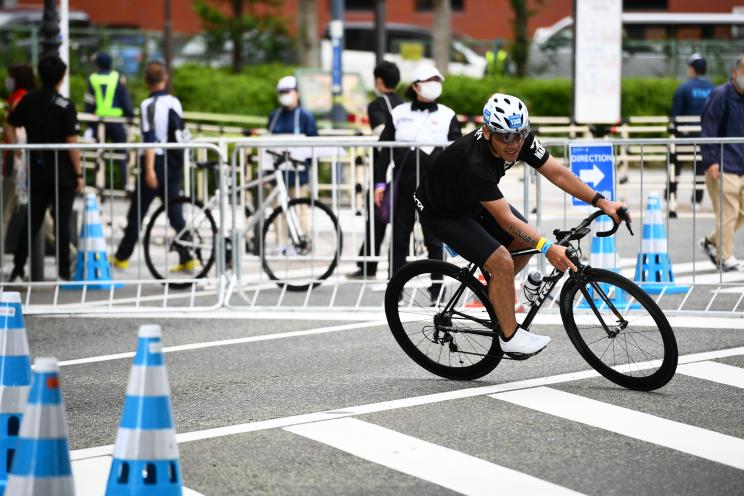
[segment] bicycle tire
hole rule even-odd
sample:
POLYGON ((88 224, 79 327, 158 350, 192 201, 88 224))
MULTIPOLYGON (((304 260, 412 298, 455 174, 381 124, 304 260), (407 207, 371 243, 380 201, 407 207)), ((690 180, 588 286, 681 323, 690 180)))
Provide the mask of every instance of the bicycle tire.
MULTIPOLYGON (((385 311, 389 327, 396 341, 406 354, 421 367, 438 376, 456 380, 472 380, 488 375, 499 363, 503 356, 496 332, 492 335, 484 356, 477 362, 467 366, 451 366, 432 360, 427 353, 422 352, 407 331, 400 316, 399 295, 403 294, 405 303, 405 294, 406 283, 426 274, 440 274, 462 283, 472 292, 472 297, 477 299, 491 322, 497 322, 495 314, 488 300, 484 285, 459 267, 446 262, 433 260, 421 260, 406 264, 390 278, 385 295, 385 311)), ((439 295, 438 300, 446 300, 439 295)), ((446 287, 444 282, 441 287, 446 287)))
MULTIPOLYGON (((195 279, 203 278, 207 275, 213 264, 215 259, 217 232, 217 225, 209 209, 204 208, 203 203, 189 197, 181 196, 169 201, 169 205, 174 206, 178 204, 187 204, 199 208, 204 214, 209 224, 212 234, 212 247, 209 257, 205 260, 198 256, 201 263, 201 270, 196 273, 194 277, 195 279)), ((158 270, 151 253, 151 245, 153 234, 153 230, 159 222, 163 223, 160 217, 165 214, 165 205, 163 204, 154 212, 148 224, 143 238, 144 256, 147 267, 154 278, 161 280, 166 280, 166 277, 158 270)), ((177 282, 169 281, 169 287, 176 289, 184 289, 192 286, 192 282, 177 282)))
MULTIPOLYGON (((279 276, 272 267, 266 254, 270 251, 267 245, 270 230, 275 229, 280 231, 281 227, 271 227, 275 223, 279 223, 279 216, 285 213, 281 207, 277 207, 270 215, 265 222, 262 233, 262 244, 261 255, 263 268, 269 278, 275 281, 280 281, 278 285, 290 291, 305 291, 311 287, 316 287, 320 285, 319 281, 327 279, 336 268, 343 245, 343 238, 337 218, 331 209, 322 202, 305 198, 291 199, 288 203, 289 208, 304 206, 318 210, 310 213, 310 218, 315 220, 323 217, 315 217, 320 211, 322 216, 326 216, 326 222, 331 223, 325 227, 336 233, 337 239, 333 247, 333 253, 327 266, 322 266, 319 274, 313 273, 309 278, 310 282, 291 282, 288 278, 279 276)), ((309 247, 312 251, 312 238, 309 247)), ((287 259, 290 255, 281 255, 287 259)))
MULTIPOLYGON (((622 293, 615 290, 614 295, 620 294, 619 304, 614 303, 618 311, 636 311, 639 304, 653 321, 650 325, 647 320, 636 319, 639 327, 652 329, 648 331, 635 331, 629 327, 621 328, 616 336, 611 337, 603 330, 595 325, 587 327, 583 335, 576 322, 574 306, 576 296, 580 289, 576 279, 571 279, 565 284, 560 297, 560 306, 561 316, 567 333, 573 345, 590 366, 607 379, 616 384, 629 389, 643 391, 655 390, 667 384, 675 374, 678 361, 678 348, 672 328, 662 311, 650 296, 632 281, 612 271, 588 267, 585 272, 588 282, 615 286, 632 297, 627 299, 622 293), (640 364, 631 358, 631 352, 644 358, 643 362, 649 364, 658 359, 656 348, 664 349, 660 367, 648 375, 633 375, 633 367, 640 364), (627 354, 628 363, 610 366, 602 360, 612 346, 613 361, 615 357, 615 342, 619 349, 627 354), (585 336, 593 326, 598 328, 593 333, 600 336, 599 340, 588 343, 585 336), (655 354, 645 351, 640 347, 645 345, 653 346, 655 354), (592 350, 591 346, 600 351, 604 347, 604 351, 600 357, 592 350), (661 339, 657 341, 654 323, 661 339), (604 338, 609 340, 605 346, 604 338)), ((599 308, 609 308, 602 301, 599 308)), ((647 370, 639 367, 636 372, 647 370)), ((627 313, 634 316, 641 315, 627 313)))

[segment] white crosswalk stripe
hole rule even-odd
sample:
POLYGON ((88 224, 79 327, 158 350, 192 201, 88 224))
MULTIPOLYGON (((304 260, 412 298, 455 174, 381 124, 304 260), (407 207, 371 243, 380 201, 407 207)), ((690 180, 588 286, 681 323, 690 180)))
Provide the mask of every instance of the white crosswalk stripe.
POLYGON ((353 418, 343 418, 335 420, 298 425, 284 428, 288 431, 328 445, 356 456, 467 495, 519 494, 540 495, 575 495, 582 494, 563 487, 520 472, 447 448, 353 418))
POLYGON ((493 398, 563 418, 603 429, 633 438, 652 443, 744 470, 744 440, 716 432, 670 420, 546 387, 539 387, 490 395, 493 398))
POLYGON ((706 380, 740 388, 744 388, 744 369, 737 367, 717 362, 707 361, 699 362, 681 365, 677 368, 677 372, 686 375, 706 380))

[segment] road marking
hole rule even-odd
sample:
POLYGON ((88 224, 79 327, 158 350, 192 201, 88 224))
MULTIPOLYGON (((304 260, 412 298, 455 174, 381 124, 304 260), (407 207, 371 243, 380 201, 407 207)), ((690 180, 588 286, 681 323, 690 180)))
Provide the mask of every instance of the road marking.
MULTIPOLYGON (((181 443, 285 427, 312 422, 316 422, 430 404, 447 401, 487 395, 516 390, 543 386, 597 377, 600 375, 593 370, 580 371, 495 385, 465 388, 439 393, 344 408, 239 424, 177 434, 176 441, 181 443)), ((727 349, 693 354, 679 357, 680 364, 734 356, 744 355, 744 347, 727 349)), ((73 460, 109 455, 113 452, 113 444, 81 449, 70 452, 73 460)), ((639 370, 644 367, 656 367, 649 362, 636 364, 639 370)))
POLYGON ((489 395, 493 398, 559 417, 662 446, 744 470, 744 440, 716 432, 659 417, 546 387, 535 388, 489 395))
POLYGON ((695 363, 681 365, 677 368, 677 372, 686 375, 701 379, 719 383, 744 389, 744 369, 738 367, 716 362, 704 361, 695 363))
MULTIPOLYGON (((386 325, 386 321, 374 321, 372 322, 367 322, 337 325, 307 330, 294 331, 230 339, 212 341, 165 347, 161 350, 165 353, 183 351, 188 351, 215 347, 266 341, 321 334, 386 325)), ((67 366, 94 363, 129 358, 134 357, 135 352, 125 352, 122 353, 67 360, 59 362, 59 366, 67 366)))
POLYGON ((492 495, 497 491, 507 494, 530 494, 575 495, 581 494, 566 488, 491 462, 353 418, 344 418, 329 421, 298 425, 284 428, 290 432, 330 446, 358 457, 438 485, 465 495, 492 495))
MULTIPOLYGON (((108 456, 91 458, 72 462, 72 468, 75 485, 75 494, 78 496, 104 496, 111 465, 112 457, 108 456)), ((204 496, 197 492, 185 487, 183 489, 183 496, 204 496)))

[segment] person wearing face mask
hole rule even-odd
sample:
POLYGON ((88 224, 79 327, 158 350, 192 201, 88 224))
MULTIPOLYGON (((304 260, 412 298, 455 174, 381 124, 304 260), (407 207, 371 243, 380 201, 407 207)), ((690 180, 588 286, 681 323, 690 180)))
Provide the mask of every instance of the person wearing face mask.
POLYGON ((512 258, 511 251, 532 248, 540 250, 552 265, 561 271, 576 268, 566 253, 566 247, 553 244, 527 223, 521 213, 507 201, 498 183, 518 160, 534 168, 553 184, 569 194, 601 209, 617 223, 621 217, 631 220, 622 203, 609 201, 584 183, 567 168, 550 155, 531 131, 527 107, 518 97, 497 93, 488 98, 483 110, 484 125, 453 143, 436 159, 414 197, 423 227, 429 230, 467 260, 487 269, 491 276, 488 286, 488 296, 498 319, 496 331, 500 332, 501 349, 506 353, 529 355, 539 352, 550 342, 550 337, 531 334, 517 325, 514 308, 515 295, 514 278, 529 260, 529 256, 512 258))
MULTIPOLYGON (((5 81, 5 87, 8 92, 7 109, 3 126, 3 142, 8 144, 11 131, 8 120, 13 111, 27 93, 35 89, 35 80, 33 68, 28 63, 8 66, 8 75, 5 81)), ((19 168, 23 163, 22 157, 18 157, 12 152, 6 151, 1 155, 3 182, 3 227, 7 226, 15 210, 17 199, 15 181, 19 168)), ((20 129, 15 131, 18 142, 25 143, 25 133, 20 129)))
MULTIPOLYGON (((307 110, 301 107, 296 78, 292 76, 284 76, 277 82, 277 99, 280 106, 271 112, 268 118, 268 133, 273 134, 289 134, 297 136, 318 136, 317 124, 312 114, 307 110)), ((294 185, 298 178, 300 186, 306 185, 309 177, 308 171, 311 161, 307 159, 305 169, 297 174, 293 171, 288 171, 285 176, 288 186, 294 185)))
MULTIPOLYGON (((412 101, 394 107, 386 120, 384 129, 380 136, 380 142, 401 141, 432 143, 446 143, 462 136, 460 125, 453 110, 436 102, 442 92, 443 75, 434 67, 429 65, 421 65, 414 71, 414 80, 405 95, 412 101)), ((387 170, 392 159, 394 166, 392 174, 397 185, 397 194, 391 197, 392 250, 391 276, 405 264, 415 220, 415 207, 412 195, 419 183, 423 181, 432 162, 443 151, 442 147, 423 146, 414 148, 396 148, 384 149, 375 157, 375 204, 379 207, 383 200, 387 170)), ((424 241, 430 259, 443 259, 443 244, 428 229, 424 227, 424 241)))
MULTIPOLYGON (((709 144, 701 145, 703 167, 706 169, 706 186, 714 207, 715 217, 715 227, 711 233, 697 243, 716 267, 720 267, 725 271, 744 270, 743 266, 734 255, 734 236, 737 230, 744 225, 744 143, 720 144, 709 144)), ((711 93, 703 108, 702 119, 702 137, 744 137, 744 54, 738 58, 733 67, 730 81, 715 88, 711 93)))

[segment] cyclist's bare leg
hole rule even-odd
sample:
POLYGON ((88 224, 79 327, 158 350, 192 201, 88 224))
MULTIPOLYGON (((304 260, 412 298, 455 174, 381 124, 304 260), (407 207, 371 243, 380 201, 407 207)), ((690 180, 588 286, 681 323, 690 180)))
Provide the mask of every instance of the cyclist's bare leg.
POLYGON ((501 246, 492 253, 485 263, 486 269, 491 276, 488 288, 488 297, 498 319, 504 337, 508 338, 515 332, 517 323, 514 310, 515 292, 513 279, 515 272, 515 265, 509 251, 506 247, 501 246))
MULTIPOLYGON (((513 257, 514 271, 514 276, 516 276, 528 263, 532 255, 513 257)), ((508 251, 512 252, 525 249, 533 248, 521 240, 515 239, 508 247, 508 251)))

